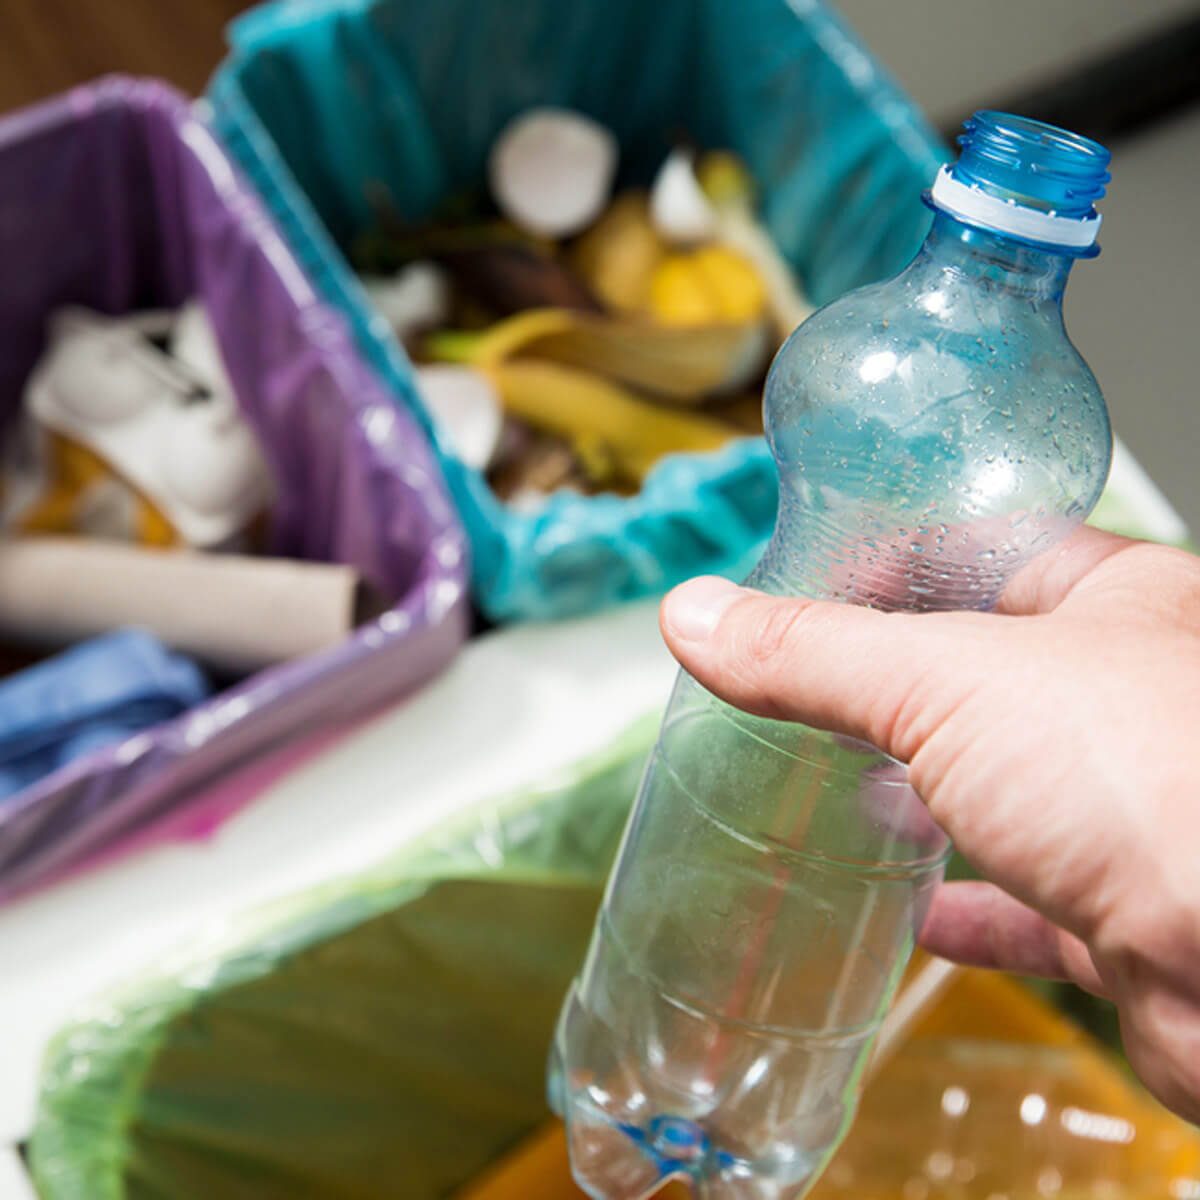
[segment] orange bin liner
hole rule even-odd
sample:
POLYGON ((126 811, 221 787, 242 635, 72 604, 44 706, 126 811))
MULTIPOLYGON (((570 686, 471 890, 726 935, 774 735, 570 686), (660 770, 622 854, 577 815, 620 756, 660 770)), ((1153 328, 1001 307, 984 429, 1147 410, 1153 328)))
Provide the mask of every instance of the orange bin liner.
MULTIPOLYGON (((808 1200, 936 1200, 941 1197, 988 1200, 999 1194, 1005 1199, 1090 1200, 1094 1195, 1126 1200, 1200 1200, 1200 1133, 1163 1109, 1144 1093, 1114 1056, 1016 980, 990 971, 961 971, 864 1095, 858 1123, 808 1200), (1080 1124, 1082 1153, 1115 1153, 1124 1174, 1079 1192, 1063 1182, 1051 1166, 1032 1184, 1001 1193, 983 1177, 942 1181, 907 1176, 904 1166, 895 1167, 893 1183, 880 1189, 878 1168, 871 1183, 861 1173, 888 1148, 868 1144, 880 1128, 899 1125, 899 1136, 919 1146, 922 1132, 933 1134, 939 1114, 932 1104, 920 1110, 926 1127, 914 1126, 912 1110, 919 1099, 909 1087, 934 1060, 943 1066, 961 1052, 1001 1062, 1010 1054, 1014 1071, 1026 1071, 1031 1094, 1013 1118, 1014 1134, 1024 1133, 1019 1122, 1032 1123, 1046 1107, 1035 1088, 1039 1058, 1066 1065, 1077 1106, 1062 1109, 1064 1120, 1080 1124)), ((455 1200, 587 1200, 571 1179, 563 1127, 553 1121, 457 1196, 455 1200)), ((659 1200, 684 1200, 691 1195, 686 1185, 668 1182, 658 1194, 659 1200)), ((966 1102, 963 1088, 947 1088, 941 1095, 960 1107, 966 1102)), ((1020 1141, 1014 1137, 1009 1159, 1019 1154, 1020 1141)), ((943 1165, 930 1154, 925 1171, 943 1165)), ((999 1088, 1002 1068, 991 1071, 999 1088)))

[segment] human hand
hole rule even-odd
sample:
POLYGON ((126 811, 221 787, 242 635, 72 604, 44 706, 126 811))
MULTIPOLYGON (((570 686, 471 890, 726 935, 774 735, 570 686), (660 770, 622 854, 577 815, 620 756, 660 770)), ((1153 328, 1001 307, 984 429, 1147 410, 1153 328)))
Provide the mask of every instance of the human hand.
POLYGON ((908 765, 910 781, 967 860, 990 882, 945 884, 938 892, 920 938, 928 950, 956 961, 1069 980, 1116 1001, 1128 1059, 1155 1095, 1184 1116, 1200 1121, 1200 790, 1189 758, 1200 721, 1200 560, 1184 552, 1085 529, 1017 575, 995 613, 890 614, 849 605, 769 597, 709 576, 683 584, 663 601, 662 631, 676 659, 706 688, 740 709, 865 739, 908 765))

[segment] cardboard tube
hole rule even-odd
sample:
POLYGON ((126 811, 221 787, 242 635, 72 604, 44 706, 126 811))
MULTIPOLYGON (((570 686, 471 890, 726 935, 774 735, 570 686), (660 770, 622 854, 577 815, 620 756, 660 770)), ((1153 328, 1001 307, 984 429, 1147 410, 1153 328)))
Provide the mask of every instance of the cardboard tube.
POLYGON ((386 606, 366 589, 356 569, 343 565, 134 547, 120 543, 65 537, 0 539, 0 636, 10 641, 48 647, 64 645, 128 625, 146 628, 171 647, 220 671, 243 673, 330 647, 345 637, 360 622, 378 614, 386 606))

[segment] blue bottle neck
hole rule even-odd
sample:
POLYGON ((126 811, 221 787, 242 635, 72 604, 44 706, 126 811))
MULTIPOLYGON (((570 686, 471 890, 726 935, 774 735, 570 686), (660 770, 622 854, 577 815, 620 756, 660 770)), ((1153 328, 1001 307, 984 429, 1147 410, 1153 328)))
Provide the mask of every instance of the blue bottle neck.
POLYGON ((1060 309, 1068 276, 1075 260, 1072 255, 1039 248, 1017 239, 971 226, 942 211, 937 211, 930 233, 911 268, 923 273, 929 271, 950 273, 963 281, 976 280, 985 285, 993 294, 1010 295, 1013 299, 1060 309))

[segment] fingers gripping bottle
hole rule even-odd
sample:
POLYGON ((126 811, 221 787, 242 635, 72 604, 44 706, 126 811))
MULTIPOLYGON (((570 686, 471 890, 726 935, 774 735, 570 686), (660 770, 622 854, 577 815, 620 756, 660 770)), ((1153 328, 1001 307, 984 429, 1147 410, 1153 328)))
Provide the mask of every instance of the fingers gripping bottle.
MULTIPOLYGON (((861 1075, 947 855, 948 843, 907 783, 905 767, 865 744, 733 710, 681 673, 616 864, 584 967, 565 1002, 552 1054, 549 1095, 566 1122, 574 1177, 595 1200, 637 1200, 669 1178, 684 1179, 701 1200, 779 1200, 804 1195, 852 1120, 861 1075)), ((982 111, 966 123, 958 162, 941 170, 927 198, 936 215, 927 241, 901 275, 847 295, 809 318, 779 351, 766 384, 764 421, 782 485, 775 536, 747 583, 762 590, 905 610, 988 609, 1016 571, 1083 521, 1102 490, 1112 450, 1108 418, 1096 380, 1066 335, 1060 303, 1073 260, 1093 254, 1110 154, 1091 140, 1023 118, 982 111)))

